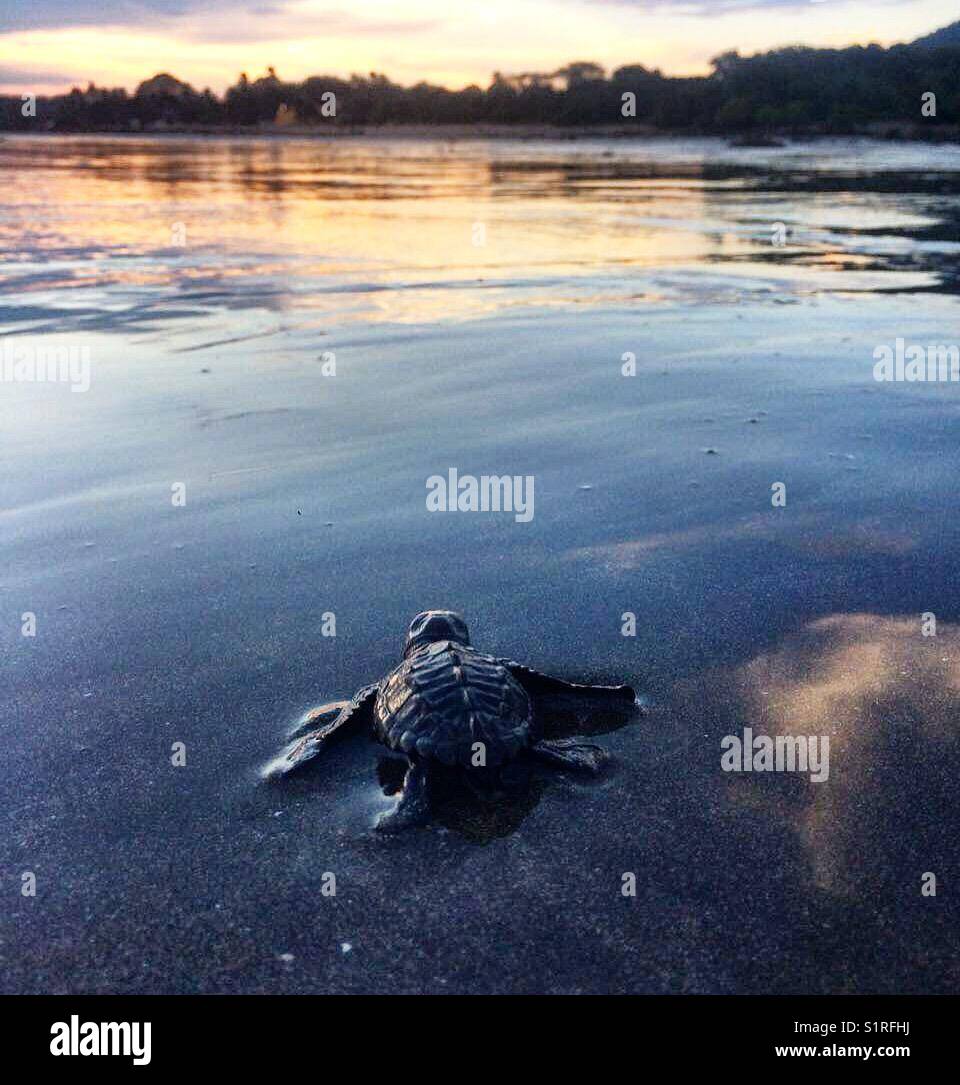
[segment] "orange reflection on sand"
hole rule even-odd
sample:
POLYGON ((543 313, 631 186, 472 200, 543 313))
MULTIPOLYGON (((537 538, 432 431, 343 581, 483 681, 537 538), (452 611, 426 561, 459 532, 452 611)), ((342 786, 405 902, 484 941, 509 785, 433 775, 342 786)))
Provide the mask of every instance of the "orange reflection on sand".
POLYGON ((647 214, 694 222, 701 220, 704 194, 696 185, 664 196, 643 179, 629 181, 629 200, 610 202, 612 179, 597 182, 576 162, 548 162, 533 170, 509 149, 460 144, 454 149, 439 141, 390 142, 354 139, 248 139, 68 137, 56 140, 9 139, 2 149, 5 182, 0 242, 34 262, 71 268, 57 281, 27 276, 17 284, 20 295, 68 287, 136 288, 167 283, 174 291, 191 290, 204 280, 271 294, 273 307, 349 309, 345 296, 362 300, 363 318, 423 321, 471 315, 510 304, 545 304, 630 295, 629 270, 703 261, 714 242, 699 231, 666 229, 647 214), (596 285, 596 274, 617 275, 617 290, 596 285))
MULTIPOLYGON (((931 844, 926 847, 919 832, 955 786, 960 748, 960 627, 939 624, 936 637, 923 637, 920 617, 890 618, 868 614, 837 614, 813 622, 773 652, 762 654, 738 671, 734 678, 747 722, 757 734, 830 737, 830 778, 821 784, 807 784, 796 812, 796 828, 808 851, 816 885, 833 893, 865 899, 885 887, 919 898, 921 873, 930 870, 943 874, 943 854, 936 846, 936 820, 932 821, 931 844)), ((780 803, 763 776, 739 777, 732 792, 750 803, 780 803)))
POLYGON ((718 543, 761 539, 803 553, 824 557, 842 558, 865 553, 893 555, 904 555, 916 547, 916 537, 907 527, 897 528, 874 518, 837 526, 834 517, 826 525, 824 514, 812 513, 793 513, 788 528, 766 513, 743 518, 735 523, 707 524, 666 532, 654 532, 618 542, 574 549, 563 555, 567 560, 584 560, 599 563, 614 573, 637 569, 655 555, 712 546, 718 543))

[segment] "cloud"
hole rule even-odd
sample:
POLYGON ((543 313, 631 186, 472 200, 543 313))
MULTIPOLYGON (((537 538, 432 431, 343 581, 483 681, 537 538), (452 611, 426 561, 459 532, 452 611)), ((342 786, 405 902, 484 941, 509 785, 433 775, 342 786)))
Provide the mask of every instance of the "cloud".
MULTIPOLYGON (((727 15, 761 11, 816 10, 833 0, 592 0, 592 2, 610 6, 642 8, 647 13, 686 15, 698 17, 727 15)), ((890 3, 905 4, 916 0, 875 0, 879 4, 890 3)))
POLYGON ((39 5, 26 4, 18 0, 0 0, 0 34, 38 30, 115 26, 130 29, 175 28, 179 38, 224 44, 289 37, 300 39, 314 35, 347 36, 415 34, 436 28, 436 21, 394 19, 386 20, 369 19, 343 11, 303 12, 288 10, 290 4, 266 2, 251 7, 235 0, 45 0, 39 5))
POLYGON ((41 4, 26 4, 19 0, 0 0, 0 33, 39 29, 57 29, 71 27, 117 25, 137 26, 183 15, 199 9, 212 9, 232 6, 231 2, 214 0, 46 0, 41 4))
POLYGON ((367 20, 345 12, 331 11, 314 13, 286 12, 278 8, 268 12, 263 9, 253 9, 231 15, 227 24, 221 15, 212 15, 205 11, 177 24, 177 37, 183 40, 221 44, 236 44, 253 41, 258 42, 289 39, 302 40, 314 38, 415 35, 430 32, 442 25, 438 20, 405 21, 367 20))
POLYGON ((65 77, 62 72, 24 67, 0 65, 0 85, 22 85, 37 84, 41 85, 58 84, 66 84, 70 82, 69 77, 65 77))

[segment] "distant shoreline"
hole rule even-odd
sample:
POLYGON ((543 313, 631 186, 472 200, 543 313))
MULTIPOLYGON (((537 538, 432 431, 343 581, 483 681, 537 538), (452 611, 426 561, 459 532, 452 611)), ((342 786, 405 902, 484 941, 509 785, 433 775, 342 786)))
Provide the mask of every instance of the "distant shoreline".
POLYGON ((367 138, 456 141, 479 140, 527 140, 536 139, 573 142, 587 139, 628 140, 714 138, 747 148, 774 148, 794 142, 830 138, 866 138, 895 141, 915 141, 935 143, 960 143, 960 125, 925 125, 921 123, 891 122, 855 126, 846 131, 831 131, 824 125, 798 130, 752 130, 737 132, 711 130, 667 129, 638 123, 600 126, 562 126, 543 124, 395 124, 344 126, 298 125, 170 125, 136 129, 106 129, 92 128, 27 132, 20 129, 0 128, 0 135, 57 136, 93 135, 138 137, 147 136, 182 136, 300 138, 327 140, 367 138))
POLYGON ((745 146, 776 146, 776 140, 833 136, 865 136, 883 140, 956 142, 960 137, 960 106, 955 81, 960 62, 960 25, 958 21, 916 41, 884 48, 875 44, 826 49, 794 45, 745 56, 734 48, 712 58, 709 75, 673 77, 635 62, 610 70, 591 60, 574 61, 550 71, 494 72, 487 87, 472 84, 455 90, 421 80, 402 85, 375 71, 343 77, 321 72, 294 80, 283 79, 272 66, 254 80, 244 72, 220 94, 197 88, 164 70, 140 82, 132 94, 123 87, 89 86, 50 96, 38 94, 0 95, 0 130, 75 133, 164 133, 223 136, 293 136, 318 140, 351 137, 430 140, 621 139, 718 136, 745 146))

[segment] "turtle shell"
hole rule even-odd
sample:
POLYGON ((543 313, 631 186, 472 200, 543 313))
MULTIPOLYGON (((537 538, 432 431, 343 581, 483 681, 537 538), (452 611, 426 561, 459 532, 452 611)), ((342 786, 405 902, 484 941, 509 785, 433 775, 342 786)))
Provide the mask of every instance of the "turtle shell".
POLYGON ((414 652, 380 683, 374 709, 374 725, 377 736, 388 748, 468 768, 474 765, 475 743, 483 743, 486 766, 502 765, 535 740, 533 710, 526 692, 504 665, 468 646, 450 641, 437 641, 414 652))

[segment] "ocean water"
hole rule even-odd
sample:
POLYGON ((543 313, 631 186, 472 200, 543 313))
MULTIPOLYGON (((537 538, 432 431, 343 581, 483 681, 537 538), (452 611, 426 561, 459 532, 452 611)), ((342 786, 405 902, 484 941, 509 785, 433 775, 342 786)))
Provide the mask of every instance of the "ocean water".
POLYGON ((6 137, 0 143, 0 426, 4 469, 0 477, 0 860, 8 903, 0 912, 0 989, 11 992, 420 991, 860 992, 955 990, 960 973, 955 903, 960 639, 956 510, 960 392, 955 382, 876 382, 875 352, 886 345, 958 343, 960 148, 850 140, 735 150, 718 141, 484 141, 6 137), (614 760, 598 782, 546 774, 499 811, 451 798, 431 826, 384 840, 369 825, 393 800, 383 751, 362 734, 347 738, 301 778, 270 786, 258 774, 305 711, 381 677, 396 661, 409 618, 438 605, 463 610, 479 647, 576 680, 631 680, 651 706, 645 717, 613 720, 569 705, 550 707, 563 733, 592 732, 614 760), (722 771, 721 741, 744 732, 830 738, 830 775, 722 771), (534 479, 535 514, 427 511, 427 479, 449 471, 534 479), (28 380, 38 359, 65 359, 64 380, 28 380))

